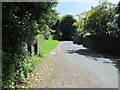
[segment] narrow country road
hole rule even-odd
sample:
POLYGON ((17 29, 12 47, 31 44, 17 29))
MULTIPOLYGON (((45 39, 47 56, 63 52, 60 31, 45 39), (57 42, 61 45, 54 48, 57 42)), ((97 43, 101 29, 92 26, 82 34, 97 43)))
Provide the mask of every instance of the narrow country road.
MULTIPOLYGON (((83 69, 83 71, 86 71, 86 77, 83 77, 91 81, 93 81, 93 83, 97 86, 104 88, 106 87, 107 88, 117 88, 118 86, 118 69, 115 67, 117 67, 116 62, 118 59, 114 57, 109 56, 101 54, 91 50, 89 50, 79 45, 76 45, 69 41, 64 41, 59 43, 61 44, 59 45, 60 49, 60 54, 61 52, 63 56, 65 59, 67 63, 68 61, 71 65, 71 69, 77 69, 75 70, 79 72, 73 73, 74 74, 75 74, 77 78, 78 82, 80 82, 79 79, 80 78, 81 78, 79 74, 83 73, 78 69, 83 69), (73 68, 72 66, 73 64, 73 68)), ((86 87, 88 86, 83 86, 86 87)))
POLYGON ((43 82, 41 79, 41 83, 37 82, 36 86, 33 87, 38 87, 57 88, 118 88, 118 69, 117 60, 119 60, 119 58, 107 55, 102 54, 98 52, 88 49, 85 48, 80 45, 73 44, 72 41, 61 41, 57 47, 56 49, 51 52, 48 60, 43 66, 44 69, 46 65, 48 67, 42 76, 43 80, 43 82))

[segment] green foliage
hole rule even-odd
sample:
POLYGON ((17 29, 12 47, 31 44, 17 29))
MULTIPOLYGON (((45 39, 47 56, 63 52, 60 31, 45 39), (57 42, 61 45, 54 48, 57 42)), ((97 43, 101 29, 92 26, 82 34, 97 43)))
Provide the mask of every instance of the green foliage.
POLYGON ((41 39, 42 37, 48 39, 50 35, 52 25, 56 23, 56 19, 58 14, 55 9, 53 9, 57 4, 57 2, 28 2, 18 2, 20 3, 14 2, 3 2, 2 5, 2 26, 3 46, 2 50, 3 56, 2 71, 3 88, 14 88, 15 84, 20 83, 22 79, 23 79, 28 76, 27 75, 30 71, 31 73, 33 63, 32 62, 28 52, 23 49, 24 46, 23 43, 27 43, 27 45, 31 45, 35 40, 37 35, 40 34, 41 39))
POLYGON ((90 11, 84 12, 79 15, 77 15, 78 17, 78 22, 76 22, 72 25, 78 26, 80 27, 80 31, 84 32, 85 33, 89 33, 99 35, 105 36, 108 35, 106 36, 118 37, 120 36, 119 29, 118 30, 115 17, 116 13, 116 5, 105 1, 102 1, 98 3, 100 4, 94 7, 92 7, 90 11))
POLYGON ((48 54, 51 50, 55 48, 58 43, 58 41, 57 40, 53 40, 49 38, 49 40, 47 40, 39 45, 41 46, 40 49, 40 53, 43 54, 48 54))
POLYGON ((117 22, 117 26, 119 30, 119 35, 120 33, 120 0, 119 2, 116 9, 117 17, 118 15, 116 22, 117 22))
POLYGON ((10 2, 12 3, 3 3, 3 36, 8 39, 9 38, 13 43, 16 42, 14 43, 20 42, 18 43, 25 42, 29 43, 33 42, 35 36, 40 33, 45 34, 47 37, 46 32, 46 31, 50 31, 50 28, 53 22, 55 22, 55 15, 57 18, 57 13, 51 8, 57 4, 54 2, 50 3, 52 2, 48 2, 32 3, 16 3, 10 2))
POLYGON ((77 30, 77 27, 72 25, 74 24, 73 23, 76 21, 72 15, 66 15, 62 17, 61 16, 61 21, 59 23, 58 28, 62 33, 62 39, 65 39, 72 40, 73 37, 77 30))
POLYGON ((37 35, 35 38, 40 44, 44 42, 45 40, 45 36, 41 34, 37 35))
POLYGON ((55 30, 51 33, 53 34, 53 39, 55 40, 59 40, 60 38, 61 31, 58 29, 59 24, 60 20, 58 19, 55 25, 52 26, 52 30, 55 30))
POLYGON ((14 85, 18 83, 26 77, 28 76, 26 75, 32 71, 32 67, 31 67, 32 65, 31 60, 28 53, 24 51, 23 52, 22 50, 20 55, 14 53, 14 54, 4 52, 2 56, 3 56, 3 61, 2 65, 3 64, 2 68, 4 71, 2 72, 3 76, 2 74, 3 83, 3 87, 6 88, 14 88, 14 85))
POLYGON ((34 66, 35 65, 40 64, 48 57, 44 56, 35 56, 32 58, 34 66))

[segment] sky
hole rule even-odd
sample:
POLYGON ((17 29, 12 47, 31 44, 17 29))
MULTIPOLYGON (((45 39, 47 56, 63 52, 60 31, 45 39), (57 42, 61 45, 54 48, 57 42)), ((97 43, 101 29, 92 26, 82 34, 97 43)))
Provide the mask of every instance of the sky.
MULTIPOLYGON (((85 11, 89 11, 91 8, 91 6, 95 6, 99 4, 98 1, 92 0, 58 0, 59 4, 57 5, 56 10, 58 10, 59 14, 60 12, 60 17, 65 15, 66 14, 71 14, 72 15, 77 19, 76 15, 77 15, 85 11)), ((107 0, 110 2, 117 4, 119 1, 120 0, 107 0)))

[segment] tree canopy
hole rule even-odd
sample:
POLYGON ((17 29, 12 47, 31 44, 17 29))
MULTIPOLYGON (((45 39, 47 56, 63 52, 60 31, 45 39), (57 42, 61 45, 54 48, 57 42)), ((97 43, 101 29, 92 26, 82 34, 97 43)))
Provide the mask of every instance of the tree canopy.
POLYGON ((117 29, 115 14, 116 16, 116 4, 114 4, 104 1, 98 3, 100 4, 94 7, 92 7, 90 11, 84 12, 79 15, 78 16, 77 14, 78 18, 79 21, 74 23, 74 25, 78 26, 80 27, 80 31, 87 33, 89 33, 98 35, 107 36, 105 35, 109 36, 118 37, 120 36, 120 32, 118 28, 117 29))
POLYGON ((72 15, 66 15, 62 17, 61 16, 61 21, 59 22, 58 29, 61 31, 62 35, 62 39, 72 40, 72 38, 76 32, 77 28, 76 26, 73 26, 73 23, 76 22, 76 21, 72 15))
POLYGON ((120 30, 120 0, 117 6, 116 12, 118 17, 117 18, 117 25, 120 30))
POLYGON ((28 43, 26 44, 30 45, 35 42, 35 37, 39 34, 43 34, 46 39, 49 37, 52 25, 53 25, 56 23, 56 19, 58 16, 58 14, 56 10, 52 8, 55 7, 57 4, 57 2, 3 2, 2 5, 2 36, 3 46, 2 50, 3 58, 2 70, 3 68, 2 76, 3 84, 3 88, 14 88, 15 84, 16 84, 22 79, 25 77, 27 77, 27 74, 31 71, 32 65, 32 63, 28 60, 32 60, 29 57, 29 53, 23 49, 23 43, 28 43))

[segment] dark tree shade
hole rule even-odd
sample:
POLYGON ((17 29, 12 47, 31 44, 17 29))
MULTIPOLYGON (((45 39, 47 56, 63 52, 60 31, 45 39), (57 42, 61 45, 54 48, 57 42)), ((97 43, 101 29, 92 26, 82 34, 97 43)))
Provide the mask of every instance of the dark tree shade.
POLYGON ((64 17, 63 15, 61 22, 60 20, 58 28, 62 33, 62 39, 68 40, 72 40, 73 37, 76 32, 77 27, 72 25, 74 24, 72 23, 76 22, 76 21, 72 15, 65 15, 64 17))
POLYGON ((2 5, 2 42, 2 58, 2 87, 5 88, 15 88, 15 85, 19 83, 20 81, 26 77, 27 77, 27 74, 30 73, 32 66, 32 61, 29 60, 31 60, 29 57, 29 53, 23 49, 25 43, 25 45, 30 45, 28 44, 34 43, 36 35, 45 33, 46 32, 50 33, 49 32, 49 27, 52 26, 51 23, 55 22, 55 16, 58 16, 54 14, 56 13, 53 8, 54 7, 56 6, 56 2, 3 2, 2 5))
POLYGON ((120 1, 119 1, 116 12, 117 12, 118 15, 117 20, 118 28, 120 28, 120 1))

